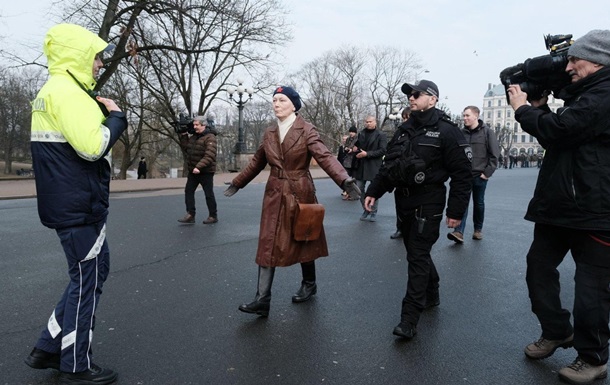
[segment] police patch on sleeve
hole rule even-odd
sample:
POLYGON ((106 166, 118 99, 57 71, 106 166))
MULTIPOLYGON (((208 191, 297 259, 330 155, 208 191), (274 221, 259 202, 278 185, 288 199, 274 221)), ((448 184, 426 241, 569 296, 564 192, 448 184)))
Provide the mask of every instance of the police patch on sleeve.
POLYGON ((469 161, 472 162, 473 157, 471 148, 472 147, 468 146, 464 148, 465 153, 469 161))

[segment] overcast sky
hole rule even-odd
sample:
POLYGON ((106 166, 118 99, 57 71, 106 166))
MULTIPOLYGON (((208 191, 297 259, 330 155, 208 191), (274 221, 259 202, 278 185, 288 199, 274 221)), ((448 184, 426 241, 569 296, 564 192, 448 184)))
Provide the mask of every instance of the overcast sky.
MULTIPOLYGON (((348 45, 365 47, 383 45, 409 49, 419 56, 424 68, 428 70, 422 77, 434 81, 439 87, 442 102, 446 103, 453 113, 460 113, 465 106, 472 104, 482 107, 483 97, 489 83, 499 84, 499 72, 528 58, 546 54, 543 35, 572 33, 576 39, 592 29, 610 29, 610 2, 606 0, 557 1, 545 0, 513 0, 509 1, 483 0, 462 1, 456 0, 422 0, 416 1, 382 0, 283 0, 290 11, 289 20, 293 27, 293 40, 284 50, 288 62, 285 67, 288 73, 328 51, 348 45)), ((59 20, 53 14, 51 5, 55 0, 2 0, 0 7, 0 33, 10 45, 40 46, 47 29, 59 20)), ((278 80, 283 78, 285 74, 278 74, 278 80)))

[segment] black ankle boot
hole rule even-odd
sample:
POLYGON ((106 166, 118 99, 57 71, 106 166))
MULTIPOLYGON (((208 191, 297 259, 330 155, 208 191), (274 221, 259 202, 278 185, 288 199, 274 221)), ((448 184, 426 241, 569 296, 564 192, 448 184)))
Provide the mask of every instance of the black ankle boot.
POLYGON ((302 281, 302 284, 299 290, 295 294, 292 298, 292 302, 297 303, 304 302, 310 300, 312 296, 317 293, 317 286, 315 281, 302 281))
POLYGON ((297 292, 292 298, 292 302, 297 303, 308 301, 311 297, 317 293, 316 276, 315 265, 315 261, 309 261, 311 262, 301 263, 302 275, 302 280, 300 289, 297 292))
POLYGON ((266 317, 268 316, 270 308, 270 302, 263 302, 256 300, 248 304, 244 304, 240 305, 238 309, 243 312, 248 313, 255 314, 266 317))
POLYGON ((275 271, 275 267, 263 267, 259 266, 258 273, 257 293, 254 301, 247 304, 243 304, 238 307, 239 310, 246 313, 256 314, 262 316, 267 317, 270 309, 271 291, 275 271))

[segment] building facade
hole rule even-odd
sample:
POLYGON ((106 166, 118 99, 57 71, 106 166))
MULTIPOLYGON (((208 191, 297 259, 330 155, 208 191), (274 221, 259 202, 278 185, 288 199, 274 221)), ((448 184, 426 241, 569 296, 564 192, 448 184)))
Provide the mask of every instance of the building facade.
MULTIPOLYGON (((523 153, 531 155, 540 153, 544 151, 542 147, 534 137, 522 130, 520 124, 514 119, 514 112, 507 100, 504 86, 502 84, 498 85, 493 85, 489 83, 488 88, 484 96, 482 112, 480 118, 484 122, 495 131, 498 137, 503 155, 509 155, 505 154, 507 147, 510 155, 517 155, 523 153)), ((554 95, 549 95, 548 105, 553 112, 563 105, 563 101, 559 99, 555 99, 554 95)))

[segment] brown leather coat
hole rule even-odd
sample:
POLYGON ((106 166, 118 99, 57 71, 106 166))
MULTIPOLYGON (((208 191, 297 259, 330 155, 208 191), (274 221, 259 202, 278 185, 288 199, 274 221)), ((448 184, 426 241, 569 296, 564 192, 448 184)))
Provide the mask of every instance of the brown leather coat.
POLYGON ((292 226, 297 200, 301 203, 316 203, 315 188, 309 169, 312 156, 321 168, 340 186, 348 177, 346 171, 322 142, 316 129, 312 124, 298 116, 280 145, 279 130, 277 124, 270 127, 265 132, 262 144, 249 164, 231 181, 236 187, 243 188, 269 164, 272 168, 267 182, 263 201, 256 263, 261 266, 269 267, 286 266, 310 261, 328 255, 327 245, 324 230, 316 241, 303 242, 292 240, 292 226))

